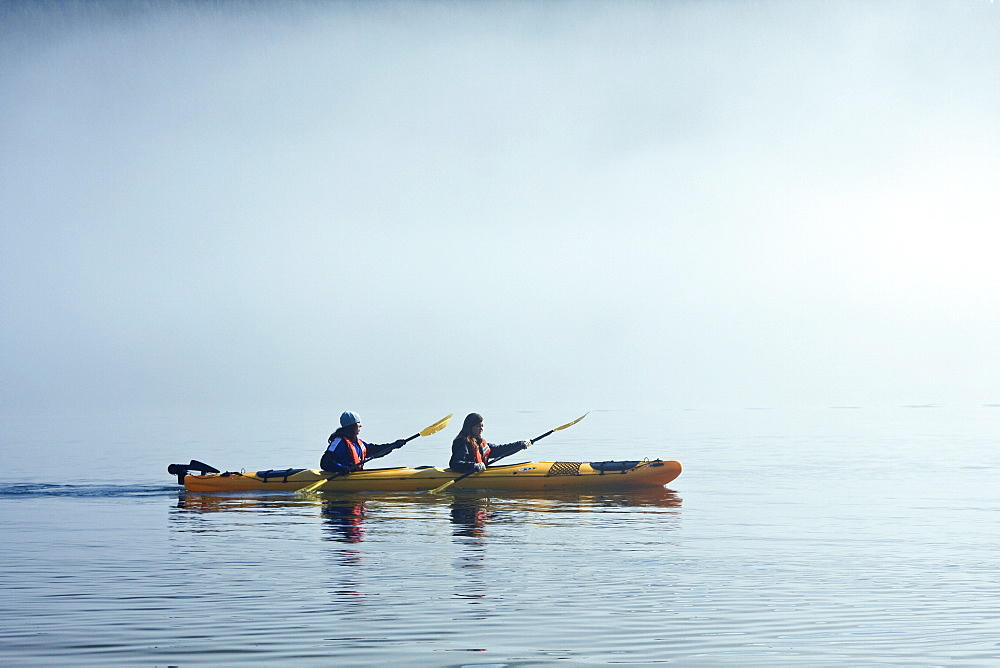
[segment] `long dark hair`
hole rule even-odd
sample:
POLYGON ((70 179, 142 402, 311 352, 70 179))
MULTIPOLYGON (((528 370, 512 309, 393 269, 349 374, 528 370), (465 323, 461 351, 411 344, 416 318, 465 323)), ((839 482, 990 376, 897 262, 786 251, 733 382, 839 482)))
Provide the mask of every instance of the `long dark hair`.
POLYGON ((454 442, 463 442, 475 445, 478 445, 485 440, 474 435, 473 430, 483 422, 483 417, 477 413, 469 413, 465 419, 461 430, 454 442))

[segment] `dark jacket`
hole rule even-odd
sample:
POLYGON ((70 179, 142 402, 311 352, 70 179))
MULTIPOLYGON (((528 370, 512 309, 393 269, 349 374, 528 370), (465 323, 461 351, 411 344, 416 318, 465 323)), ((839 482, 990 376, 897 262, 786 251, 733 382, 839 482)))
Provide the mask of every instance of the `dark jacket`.
POLYGON ((342 475, 363 469, 364 463, 369 460, 384 456, 396 448, 399 442, 387 444, 370 444, 358 439, 358 444, 364 448, 364 453, 355 452, 361 461, 356 464, 351 452, 352 446, 342 437, 332 434, 328 440, 328 447, 322 456, 320 466, 323 471, 336 473, 342 475))
POLYGON ((484 464, 489 465, 502 458, 526 448, 524 441, 498 445, 482 442, 477 446, 471 438, 457 438, 453 441, 452 454, 449 464, 451 470, 463 473, 471 472, 475 469, 476 458, 474 448, 479 447, 480 459, 484 464))

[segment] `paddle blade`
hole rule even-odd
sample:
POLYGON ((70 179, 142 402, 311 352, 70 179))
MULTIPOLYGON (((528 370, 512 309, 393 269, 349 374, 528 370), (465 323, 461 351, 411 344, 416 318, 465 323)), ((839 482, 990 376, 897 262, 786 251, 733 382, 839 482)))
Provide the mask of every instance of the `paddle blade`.
POLYGON ((448 424, 453 414, 449 414, 437 422, 427 427, 423 430, 419 432, 419 436, 428 436, 438 432, 445 428, 448 424))
POLYGON ((302 495, 309 494, 316 490, 329 480, 331 478, 323 478, 307 486, 296 491, 296 493, 302 495))
POLYGON ((586 417, 590 413, 588 412, 576 419, 568 423, 555 428, 551 431, 557 431, 565 429, 576 424, 586 417))
POLYGON ((448 481, 442 485, 429 491, 432 494, 436 494, 440 493, 445 490, 451 486, 455 483, 455 479, 453 479, 448 481))

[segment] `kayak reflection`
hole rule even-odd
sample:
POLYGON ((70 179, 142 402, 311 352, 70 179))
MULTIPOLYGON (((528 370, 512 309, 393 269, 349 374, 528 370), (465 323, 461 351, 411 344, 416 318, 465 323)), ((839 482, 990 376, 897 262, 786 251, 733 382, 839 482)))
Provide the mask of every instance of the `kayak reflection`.
POLYGON ((207 493, 180 491, 176 507, 180 510, 205 513, 287 509, 307 509, 328 504, 376 504, 381 507, 415 507, 468 506, 472 500, 479 499, 503 506, 505 509, 540 512, 587 512, 610 508, 681 508, 683 499, 667 487, 598 494, 585 494, 569 491, 539 491, 492 493, 484 491, 466 490, 440 495, 406 492, 380 493, 323 493, 310 497, 303 497, 287 492, 275 492, 207 493))
POLYGON ((675 492, 665 489, 637 490, 626 493, 591 494, 587 495, 570 492, 553 492, 542 495, 536 492, 518 495, 507 493, 499 497, 472 491, 452 494, 450 518, 454 526, 453 535, 458 536, 482 537, 488 524, 495 522, 549 523, 548 515, 562 513, 593 513, 619 509, 624 511, 663 510, 669 513, 669 509, 681 508, 682 500, 675 492))
POLYGON ((655 513, 662 514, 662 529, 670 530, 678 515, 683 500, 674 492, 664 487, 603 494, 582 494, 571 492, 507 492, 501 495, 464 491, 437 495, 401 492, 391 493, 322 493, 307 498, 284 492, 205 493, 179 492, 176 520, 190 530, 240 530, 241 524, 207 526, 197 520, 197 515, 212 513, 252 513, 262 516, 282 516, 295 523, 308 523, 317 516, 322 520, 326 539, 348 543, 360 543, 380 529, 387 533, 399 530, 398 522, 419 523, 450 521, 455 537, 483 538, 492 523, 517 525, 558 523, 569 520, 561 515, 655 513))
POLYGON ((179 493, 176 508, 191 513, 250 512, 292 510, 313 507, 317 504, 314 500, 298 499, 287 493, 277 493, 257 492, 233 494, 229 493, 200 493, 183 491, 179 493))

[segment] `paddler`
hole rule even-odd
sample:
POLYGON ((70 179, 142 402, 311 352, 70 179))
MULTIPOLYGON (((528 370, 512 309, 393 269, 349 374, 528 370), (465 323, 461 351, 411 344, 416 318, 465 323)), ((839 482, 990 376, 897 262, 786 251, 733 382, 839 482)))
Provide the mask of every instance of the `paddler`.
POLYGON ((490 464, 502 458, 515 453, 530 446, 531 441, 526 440, 500 445, 488 444, 483 438, 484 421, 482 416, 476 413, 470 413, 465 419, 462 429, 453 442, 452 449, 452 454, 449 465, 451 470, 463 473, 483 471, 490 464))
POLYGON ((387 455, 393 450, 406 444, 407 440, 401 439, 389 444, 369 444, 360 439, 359 434, 362 427, 361 419, 356 412, 346 411, 340 417, 341 427, 328 438, 328 446, 321 459, 321 469, 325 472, 330 472, 343 475, 356 471, 362 470, 366 461, 387 455))

